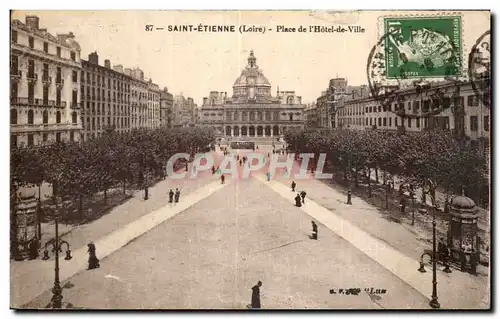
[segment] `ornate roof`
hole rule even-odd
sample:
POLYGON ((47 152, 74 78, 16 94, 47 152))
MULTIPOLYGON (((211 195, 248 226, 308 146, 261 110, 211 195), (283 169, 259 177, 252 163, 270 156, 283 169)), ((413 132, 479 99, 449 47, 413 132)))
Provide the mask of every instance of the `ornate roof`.
POLYGON ((244 87, 252 85, 263 87, 271 87, 271 85, 267 78, 266 78, 256 64, 256 59, 252 49, 248 58, 248 62, 247 66, 243 69, 241 74, 236 80, 233 85, 233 87, 244 87))

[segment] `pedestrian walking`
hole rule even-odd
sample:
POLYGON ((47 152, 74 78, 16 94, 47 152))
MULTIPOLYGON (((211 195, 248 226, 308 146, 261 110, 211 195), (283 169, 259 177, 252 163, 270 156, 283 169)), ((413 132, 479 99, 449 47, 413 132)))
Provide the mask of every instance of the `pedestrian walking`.
POLYGON ((174 193, 172 189, 170 189, 169 194, 169 203, 172 203, 173 201, 174 193))
POLYGON ((180 191, 177 187, 176 189, 175 194, 175 203, 178 203, 179 201, 180 195, 180 191))
POLYGON ((267 179, 267 181, 270 181, 271 179, 271 173, 269 172, 266 173, 267 179))
POLYGON ((303 205, 305 203, 305 199, 306 193, 305 191, 301 191, 300 193, 302 200, 303 205))
POLYGON ((236 157, 237 161, 241 160, 240 159, 238 154, 236 157))
POLYGON ((318 229, 317 225, 313 220, 312 223, 312 239, 317 240, 318 238, 318 229))
POLYGON ((225 182, 225 176, 223 173, 221 176, 221 184, 224 184, 225 182))
POLYGON ((92 242, 87 245, 88 247, 89 258, 88 261, 88 270, 89 270, 101 267, 100 266, 99 264, 99 260, 96 256, 96 248, 95 246, 92 242))
POLYGON ((295 192, 296 184, 294 181, 292 181, 291 186, 293 192, 295 192))
POLYGON ((39 249, 39 242, 37 238, 35 236, 29 243, 28 250, 29 248, 29 260, 32 260, 38 258, 39 254, 38 247, 39 249))
POLYGON ((212 166, 212 174, 214 175, 216 171, 215 166, 212 166))
POLYGON ((295 198, 295 203, 297 207, 301 207, 302 206, 301 197, 299 193, 298 192, 295 198))
POLYGON ((261 308, 260 291, 260 287, 262 286, 262 282, 260 280, 256 285, 252 287, 252 291, 251 308, 254 309, 259 309, 261 308))
POLYGON ((242 162, 243 163, 241 159, 239 161, 240 166, 242 166, 242 162))

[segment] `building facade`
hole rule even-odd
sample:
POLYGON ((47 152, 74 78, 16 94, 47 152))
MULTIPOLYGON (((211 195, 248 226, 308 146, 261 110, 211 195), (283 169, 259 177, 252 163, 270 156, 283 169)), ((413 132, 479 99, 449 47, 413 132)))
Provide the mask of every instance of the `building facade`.
POLYGON ((147 86, 147 125, 146 127, 151 129, 160 127, 161 122, 160 119, 160 90, 158 85, 154 83, 149 79, 147 86))
POLYGON ((168 90, 165 86, 162 91, 160 93, 160 125, 161 127, 165 127, 172 128, 173 126, 173 96, 168 90))
POLYGON ((343 109, 338 110, 336 121, 339 126, 355 129, 373 129, 400 130, 415 132, 436 127, 452 131, 457 134, 466 136, 473 140, 481 140, 488 144, 490 128, 490 108, 484 105, 475 93, 470 81, 457 86, 450 82, 444 83, 434 83, 427 93, 422 94, 415 87, 398 92, 398 96, 401 97, 400 102, 394 101, 385 107, 374 97, 357 98, 345 101, 343 109), (436 93, 441 92, 438 99, 436 93))
POLYGON ((81 47, 74 39, 73 33, 52 35, 39 27, 39 18, 35 16, 27 16, 24 23, 18 20, 11 20, 10 102, 11 146, 26 146, 46 144, 56 141, 79 141, 82 127, 80 118, 80 107, 81 97, 79 93, 80 82, 79 75, 82 68, 80 58, 81 47))
POLYGON ((194 99, 190 97, 185 98, 182 94, 174 97, 173 106, 173 127, 194 127, 196 123, 198 114, 198 106, 194 103, 194 99))
POLYGON ((303 129, 305 121, 304 108, 300 96, 296 95, 294 91, 283 91, 277 90, 277 96, 272 96, 270 83, 256 64, 256 58, 252 50, 248 59, 248 63, 234 83, 232 96, 228 97, 227 92, 212 91, 209 96, 203 99, 203 104, 199 113, 199 126, 213 127, 219 138, 227 140, 264 139, 279 138, 288 129, 303 129))
POLYGON ((81 73, 82 116, 84 140, 100 137, 104 132, 109 131, 125 132, 130 131, 131 123, 130 90, 130 77, 111 68, 111 62, 107 59, 104 66, 99 65, 99 58, 97 52, 90 53, 87 61, 82 61, 83 69, 81 73))

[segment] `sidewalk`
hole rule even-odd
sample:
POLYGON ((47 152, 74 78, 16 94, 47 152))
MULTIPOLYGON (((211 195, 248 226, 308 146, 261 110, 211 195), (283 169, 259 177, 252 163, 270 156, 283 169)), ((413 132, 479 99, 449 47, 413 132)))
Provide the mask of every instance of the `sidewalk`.
MULTIPOLYGON (((197 179, 188 179, 172 180, 168 178, 159 182, 149 189, 149 197, 147 201, 143 199, 144 191, 136 191, 132 198, 121 205, 113 208, 109 213, 90 223, 71 228, 66 225, 60 225, 59 229, 63 239, 69 242, 73 253, 73 260, 80 258, 80 262, 87 263, 86 249, 88 243, 92 241, 96 244, 98 257, 102 259, 102 248, 95 242, 112 233, 128 227, 133 222, 163 207, 168 204, 168 193, 170 189, 174 190, 178 187, 181 191, 180 201, 177 207, 183 207, 184 203, 194 204, 192 197, 196 195, 197 191, 204 190, 212 184, 220 183, 218 179, 212 175, 210 170, 199 172, 197 179), (77 251, 85 251, 82 256, 77 257, 77 251)), ((43 283, 53 283, 54 277, 53 269, 54 265, 52 252, 50 252, 51 259, 47 261, 41 260, 42 255, 37 259, 18 262, 11 260, 10 274, 11 282, 11 306, 20 306, 35 297, 34 291, 39 294, 44 291, 38 291, 37 286, 43 283)), ((221 159, 220 154, 212 154, 217 164, 221 159)), ((61 269, 66 268, 65 262, 61 257, 61 269)), ((54 229, 53 223, 48 229, 54 229)), ((43 255, 43 247, 39 253, 43 255)))
MULTIPOLYGON (((392 223, 376 215, 376 208, 371 207, 359 198, 353 197, 352 201, 353 205, 345 205, 345 195, 324 185, 321 188, 320 182, 315 180, 301 180, 298 185, 299 189, 307 189, 307 195, 304 206, 299 208, 320 222, 401 279, 425 296, 430 298, 432 291, 432 273, 428 266, 427 273, 421 273, 417 271, 419 265, 418 260, 423 251, 423 244, 419 244, 417 239, 401 225, 392 223), (316 203, 316 198, 322 199, 322 203, 316 203), (327 209, 321 205, 327 204, 327 209), (406 254, 399 252, 404 250, 406 254)), ((475 276, 453 269, 453 273, 447 274, 441 271, 442 266, 439 266, 438 277, 438 296, 442 308, 453 309, 486 309, 490 306, 489 296, 490 292, 488 274, 475 276)), ((256 178, 279 194, 293 202, 293 194, 289 186, 275 180, 268 183, 263 175, 256 178)))

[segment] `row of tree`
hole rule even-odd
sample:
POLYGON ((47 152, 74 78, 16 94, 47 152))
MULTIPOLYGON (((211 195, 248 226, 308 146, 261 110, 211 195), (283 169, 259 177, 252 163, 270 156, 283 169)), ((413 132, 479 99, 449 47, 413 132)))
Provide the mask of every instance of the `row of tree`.
MULTIPOLYGON (((458 139, 448 131, 442 130, 430 130, 419 132, 394 132, 379 130, 346 130, 340 129, 324 130, 290 131, 286 132, 286 139, 290 147, 301 153, 315 153, 315 159, 322 153, 327 153, 327 162, 343 169, 346 175, 352 172, 357 186, 359 173, 364 172, 368 177, 374 170, 377 176, 381 171, 390 178, 397 177, 403 184, 422 188, 425 194, 435 195, 435 191, 439 189, 447 194, 461 194, 463 190, 467 195, 478 201, 480 194, 477 190, 487 188, 489 175, 487 156, 484 150, 480 150, 478 146, 462 139, 458 139)), ((369 191, 371 197, 371 188, 368 184, 369 191)))
POLYGON ((108 190, 119 187, 126 188, 147 188, 153 181, 164 176, 166 163, 171 156, 176 153, 191 153, 207 150, 208 145, 216 140, 213 130, 206 129, 172 129, 162 128, 153 130, 138 129, 128 133, 121 133, 109 132, 99 138, 79 143, 57 143, 45 146, 27 147, 11 149, 11 202, 15 204, 19 188, 23 186, 39 186, 43 183, 48 183, 52 185, 54 197, 80 199, 80 207, 83 198, 99 192, 104 192, 105 199, 108 190))

